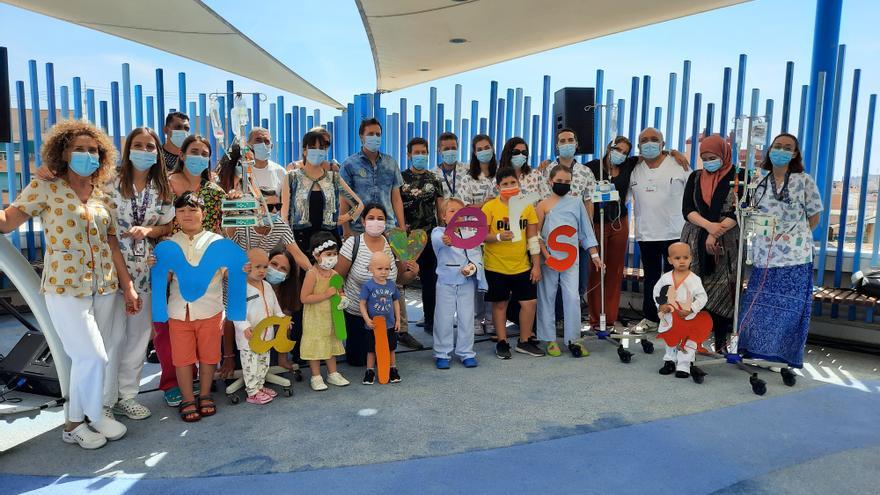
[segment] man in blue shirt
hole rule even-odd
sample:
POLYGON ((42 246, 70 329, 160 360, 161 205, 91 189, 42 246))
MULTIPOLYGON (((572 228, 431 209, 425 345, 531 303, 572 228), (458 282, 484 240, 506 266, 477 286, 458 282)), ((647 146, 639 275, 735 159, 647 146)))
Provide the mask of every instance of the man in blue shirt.
MULTIPOLYGON (((380 152, 382 129, 380 122, 374 118, 362 120, 359 130, 362 146, 361 150, 345 159, 340 169, 340 175, 365 204, 374 202, 383 205, 388 214, 387 225, 392 226, 396 224, 401 228, 406 229, 400 190, 402 179, 398 164, 391 156, 380 152)), ((360 219, 354 219, 349 223, 343 224, 343 237, 347 238, 354 232, 360 233, 365 231, 360 219)), ((343 197, 341 201, 340 211, 347 211, 351 207, 343 197)))

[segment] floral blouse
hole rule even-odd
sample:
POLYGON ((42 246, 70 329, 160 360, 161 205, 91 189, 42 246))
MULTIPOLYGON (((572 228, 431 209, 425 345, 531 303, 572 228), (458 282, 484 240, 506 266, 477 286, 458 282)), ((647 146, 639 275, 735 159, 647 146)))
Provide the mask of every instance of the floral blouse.
MULTIPOLYGON (((759 234, 752 239, 752 253, 754 265, 758 267, 774 268, 808 264, 813 262, 813 238, 808 219, 823 210, 820 194, 812 177, 805 173, 793 173, 789 175, 788 184, 785 188, 776 184, 773 174, 771 173, 763 178, 757 178, 758 185, 753 194, 758 215, 766 215, 774 219, 775 226, 772 237, 759 234)), ((760 221, 761 217, 752 217, 760 221)))
MULTIPOLYGON (((575 161, 572 162, 572 174, 571 189, 568 195, 577 197, 583 201, 591 201, 592 195, 596 185, 596 178, 590 168, 575 161)), ((553 161, 544 169, 543 174, 545 184, 549 182, 550 178, 550 174, 554 167, 558 165, 558 162, 553 161)), ((544 193, 543 197, 549 197, 552 191, 548 185, 544 187, 544 193)))
MULTIPOLYGON (((154 226, 168 224, 174 220, 175 212, 172 203, 162 201, 154 184, 150 181, 144 190, 135 193, 133 198, 123 198, 119 185, 119 181, 115 181, 115 186, 109 193, 111 204, 115 209, 116 224, 120 232, 125 232, 134 226, 154 226)), ((155 243, 154 239, 145 239, 141 241, 134 241, 130 238, 119 236, 119 245, 129 273, 132 279, 136 292, 143 294, 151 293, 150 271, 145 262, 152 253, 155 243)))
POLYGON ((444 196, 443 187, 439 178, 433 173, 429 172, 417 173, 409 169, 401 173, 403 181, 400 189, 407 226, 413 229, 422 229, 428 232, 437 225, 436 199, 444 196))
POLYGON ((525 194, 533 192, 539 194, 539 200, 545 198, 548 194, 549 187, 544 179, 544 177, 540 170, 532 168, 528 174, 519 176, 521 193, 525 194))
POLYGON ((31 217, 40 217, 44 232, 46 245, 41 287, 41 293, 79 297, 115 293, 119 287, 113 262, 108 237, 116 235, 116 223, 113 217, 114 212, 107 193, 95 186, 88 200, 83 204, 67 181, 60 179, 54 181, 33 180, 21 193, 13 205, 31 217))
POLYGON ((468 204, 481 204, 493 198, 497 195, 497 190, 494 178, 487 177, 481 174, 477 180, 473 179, 470 175, 466 175, 461 184, 461 191, 460 198, 468 204))

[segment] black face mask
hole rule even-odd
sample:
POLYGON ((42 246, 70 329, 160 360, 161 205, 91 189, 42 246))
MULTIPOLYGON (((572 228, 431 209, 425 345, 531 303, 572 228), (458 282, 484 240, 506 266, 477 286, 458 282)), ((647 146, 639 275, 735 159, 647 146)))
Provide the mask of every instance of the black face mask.
POLYGON ((559 196, 565 196, 570 192, 571 188, 571 184, 559 183, 552 183, 552 189, 553 193, 559 196))

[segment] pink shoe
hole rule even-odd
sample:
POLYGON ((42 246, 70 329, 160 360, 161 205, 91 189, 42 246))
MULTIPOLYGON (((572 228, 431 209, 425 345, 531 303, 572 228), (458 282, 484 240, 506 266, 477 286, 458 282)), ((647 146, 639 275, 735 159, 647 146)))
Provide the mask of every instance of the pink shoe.
POLYGON ((249 403, 261 405, 267 404, 273 400, 273 398, 261 390, 252 396, 247 397, 247 402, 249 403))
POLYGON ((273 398, 274 398, 278 395, 277 392, 267 387, 261 387, 260 391, 273 398))

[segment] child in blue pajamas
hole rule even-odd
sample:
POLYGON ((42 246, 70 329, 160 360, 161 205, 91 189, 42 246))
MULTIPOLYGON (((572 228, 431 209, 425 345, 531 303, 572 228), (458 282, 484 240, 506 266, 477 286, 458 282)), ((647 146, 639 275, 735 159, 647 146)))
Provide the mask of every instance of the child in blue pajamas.
MULTIPOLYGON (((547 354, 551 356, 560 356, 561 352, 556 342, 555 319, 555 305, 557 290, 561 288, 564 311, 564 340, 573 357, 581 357, 589 353, 580 340, 580 300, 578 292, 579 262, 576 257, 573 265, 564 271, 560 272, 546 265, 542 265, 542 277, 538 285, 537 334, 539 340, 547 343, 547 354)), ((555 228, 565 225, 575 227, 578 240, 582 247, 590 252, 592 262, 601 270, 603 266, 596 249, 597 243, 584 203, 578 198, 569 196, 572 175, 570 169, 562 165, 557 165, 551 170, 549 179, 552 194, 539 203, 537 210, 540 231, 543 241, 542 250, 545 260, 551 256, 561 260, 573 254, 552 250, 547 244, 548 238, 555 228)), ((577 257, 577 250, 575 246, 573 256, 577 257)))
MULTIPOLYGON (((445 234, 445 227, 435 227, 431 234, 433 248, 437 258, 436 307, 443 310, 435 312, 434 320, 433 347, 436 366, 439 369, 449 369, 451 356, 453 351, 465 367, 472 368, 478 365, 473 348, 474 344, 474 296, 477 291, 484 292, 488 289, 483 267, 481 247, 470 249, 463 249, 452 246, 450 237, 445 234), (452 327, 457 321, 457 328, 452 327)), ((460 199, 452 198, 445 202, 444 223, 448 224, 465 204, 460 199)))

